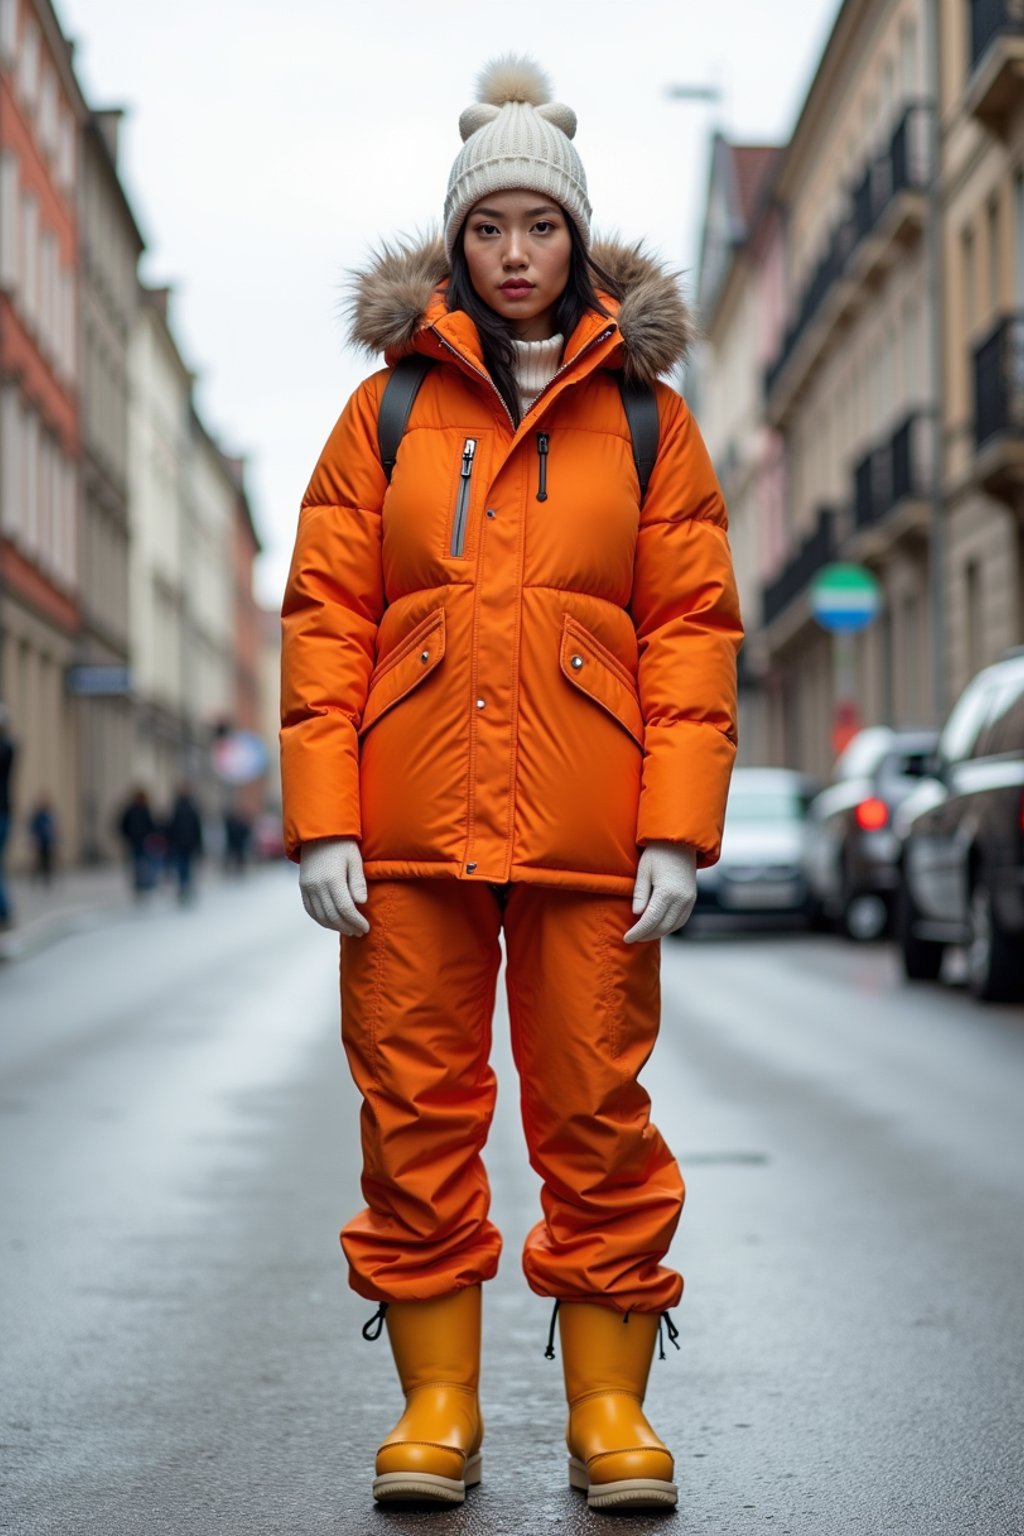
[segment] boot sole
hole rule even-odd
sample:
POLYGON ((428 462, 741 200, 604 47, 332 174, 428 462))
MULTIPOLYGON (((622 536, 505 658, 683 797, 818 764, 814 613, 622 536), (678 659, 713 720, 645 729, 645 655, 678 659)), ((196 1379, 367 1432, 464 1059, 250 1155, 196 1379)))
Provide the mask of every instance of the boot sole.
POLYGON ((467 1459, 463 1480, 458 1480, 422 1472, 396 1472, 384 1474, 376 1478, 373 1484, 373 1498, 381 1502, 390 1500, 434 1504, 458 1504, 464 1501, 467 1488, 480 1484, 482 1473, 482 1455, 477 1453, 467 1459))
POLYGON ((613 1508, 624 1509, 637 1509, 675 1507, 678 1502, 678 1490, 674 1483, 661 1480, 637 1478, 607 1483, 592 1483, 585 1464, 576 1457, 570 1457, 568 1464, 569 1483, 572 1488, 586 1492, 588 1507, 592 1509, 613 1508))

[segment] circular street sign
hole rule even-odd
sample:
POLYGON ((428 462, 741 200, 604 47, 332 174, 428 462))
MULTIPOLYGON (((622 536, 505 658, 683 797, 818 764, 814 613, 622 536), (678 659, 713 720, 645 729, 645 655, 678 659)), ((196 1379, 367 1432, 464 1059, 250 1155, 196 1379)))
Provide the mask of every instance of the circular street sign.
POLYGON ((215 772, 222 782, 231 785, 242 785, 250 783, 261 777, 268 767, 268 754, 262 738, 249 731, 230 731, 215 742, 212 755, 215 772))
POLYGON ((810 603, 813 615, 819 624, 828 631, 852 633, 866 628, 877 614, 880 604, 880 587, 872 572, 853 564, 838 563, 826 566, 813 581, 810 591, 810 603))

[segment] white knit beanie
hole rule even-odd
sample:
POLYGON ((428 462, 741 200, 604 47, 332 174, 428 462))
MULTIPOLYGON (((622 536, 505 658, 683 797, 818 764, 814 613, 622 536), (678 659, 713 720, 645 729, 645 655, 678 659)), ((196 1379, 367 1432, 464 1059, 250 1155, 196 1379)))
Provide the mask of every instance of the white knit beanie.
POLYGON ((474 204, 490 192, 521 189, 546 193, 573 219, 585 245, 589 244, 591 209, 582 162, 572 142, 578 121, 571 107, 550 101, 551 85, 543 71, 529 58, 509 55, 491 62, 478 77, 478 101, 461 114, 459 125, 464 144, 452 167, 444 211, 445 246, 450 261, 461 226, 474 204))

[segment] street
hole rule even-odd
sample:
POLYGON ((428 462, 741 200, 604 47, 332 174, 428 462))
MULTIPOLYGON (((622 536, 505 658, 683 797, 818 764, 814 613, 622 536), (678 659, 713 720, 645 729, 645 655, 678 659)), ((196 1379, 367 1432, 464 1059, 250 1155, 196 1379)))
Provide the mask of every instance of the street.
MULTIPOLYGON (((461 1508, 438 1514, 374 1510, 370 1495, 373 1454, 400 1401, 386 1342, 364 1343, 359 1330, 374 1309, 347 1289, 336 1229, 359 1199, 357 1107, 337 1038, 336 941, 303 915, 293 871, 275 868, 204 891, 194 908, 125 909, 0 972, 0 1174, 3 1208, 0 1529, 30 1536, 70 1533, 340 1533, 431 1528, 476 1533, 595 1529, 612 1524, 566 1487, 560 1364, 543 1360, 550 1306, 525 1289, 517 1249, 537 1210, 537 1181, 525 1163, 501 992, 494 1049, 502 1092, 487 1157, 506 1246, 501 1275, 485 1296, 484 1481, 461 1508)), ((678 1457, 679 1528, 717 1533, 964 1533, 1017 1536, 1024 1530, 1024 1018, 1018 1009, 974 1005, 961 989, 904 986, 890 948, 771 930, 743 936, 709 925, 663 947, 663 1034, 646 1082, 689 1185, 673 1258, 687 1277, 679 1352, 652 1366, 649 1417, 678 1457)), ((638 1515, 630 1530, 662 1530, 665 1519, 638 1515)))

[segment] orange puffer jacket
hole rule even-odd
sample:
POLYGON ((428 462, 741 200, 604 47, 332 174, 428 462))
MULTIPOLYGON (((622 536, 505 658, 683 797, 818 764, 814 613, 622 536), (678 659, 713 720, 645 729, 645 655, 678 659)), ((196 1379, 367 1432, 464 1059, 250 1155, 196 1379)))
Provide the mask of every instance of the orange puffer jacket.
POLYGON ((283 610, 282 760, 286 846, 293 859, 307 839, 359 837, 367 878, 435 877, 530 882, 624 895, 632 891, 639 847, 655 839, 694 844, 701 866, 716 861, 736 741, 736 655, 742 633, 722 495, 696 424, 680 395, 659 382, 660 446, 643 507, 615 370, 652 382, 678 360, 690 337, 690 320, 673 280, 638 251, 605 245, 593 253, 615 279, 616 295, 601 297, 612 317, 589 312, 567 342, 562 366, 517 428, 486 373, 475 325, 444 306, 444 249, 434 244, 387 251, 362 278, 354 306, 354 339, 394 360, 414 350, 435 359, 416 400, 389 487, 379 461, 375 423, 387 369, 357 388, 330 436, 304 497, 283 610))

